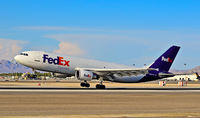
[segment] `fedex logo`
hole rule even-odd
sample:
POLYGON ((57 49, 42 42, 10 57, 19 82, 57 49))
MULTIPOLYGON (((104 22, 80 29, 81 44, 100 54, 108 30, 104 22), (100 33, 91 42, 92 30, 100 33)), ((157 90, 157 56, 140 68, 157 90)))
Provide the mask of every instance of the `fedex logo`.
POLYGON ((161 60, 163 61, 172 63, 174 61, 168 57, 169 58, 165 58, 163 55, 161 60))
POLYGON ((89 74, 84 74, 85 77, 91 78, 91 75, 89 74))
POLYGON ((69 67, 70 66, 69 63, 71 61, 64 60, 63 57, 56 56, 58 57, 56 58, 52 58, 50 57, 46 54, 44 54, 43 57, 43 63, 47 63, 46 62, 50 64, 58 65, 67 66, 69 67))

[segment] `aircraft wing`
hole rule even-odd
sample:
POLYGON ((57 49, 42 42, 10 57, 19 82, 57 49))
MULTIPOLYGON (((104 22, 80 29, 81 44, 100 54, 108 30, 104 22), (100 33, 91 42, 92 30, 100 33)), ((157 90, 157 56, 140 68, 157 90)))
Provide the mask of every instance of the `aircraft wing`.
POLYGON ((137 68, 121 69, 108 69, 104 68, 104 69, 88 68, 78 68, 75 70, 82 70, 91 71, 101 76, 104 76, 116 74, 122 76, 129 76, 134 75, 136 76, 142 74, 147 74, 149 70, 154 70, 156 69, 148 68, 141 68, 137 69, 137 68))

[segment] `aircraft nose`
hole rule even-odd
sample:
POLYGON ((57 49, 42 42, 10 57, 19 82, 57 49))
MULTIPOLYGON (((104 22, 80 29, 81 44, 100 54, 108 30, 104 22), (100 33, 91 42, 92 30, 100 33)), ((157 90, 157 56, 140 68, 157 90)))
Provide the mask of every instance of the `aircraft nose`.
POLYGON ((15 61, 19 62, 19 55, 17 55, 14 57, 15 61))

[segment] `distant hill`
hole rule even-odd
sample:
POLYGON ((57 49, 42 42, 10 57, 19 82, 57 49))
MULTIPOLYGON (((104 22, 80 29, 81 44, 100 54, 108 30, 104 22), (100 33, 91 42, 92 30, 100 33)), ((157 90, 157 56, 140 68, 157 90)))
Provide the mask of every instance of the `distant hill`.
POLYGON ((18 72, 19 73, 32 72, 32 69, 31 69, 20 64, 14 63, 10 62, 12 61, 4 60, 0 60, 0 73, 11 73, 18 72))
POLYGON ((198 67, 195 67, 189 70, 171 70, 169 71, 175 73, 179 74, 183 73, 187 74, 191 74, 196 72, 200 74, 200 66, 196 66, 198 67))
POLYGON ((187 71, 188 73, 192 73, 196 72, 200 74, 200 66, 198 66, 192 69, 187 71))

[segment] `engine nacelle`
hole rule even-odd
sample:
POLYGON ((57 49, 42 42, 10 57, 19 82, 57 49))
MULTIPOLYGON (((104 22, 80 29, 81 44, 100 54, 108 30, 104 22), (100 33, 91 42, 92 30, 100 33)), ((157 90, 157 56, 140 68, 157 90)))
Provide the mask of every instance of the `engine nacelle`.
POLYGON ((77 70, 75 74, 75 76, 78 80, 82 80, 91 81, 93 79, 97 79, 100 77, 98 75, 90 71, 84 70, 77 70))

